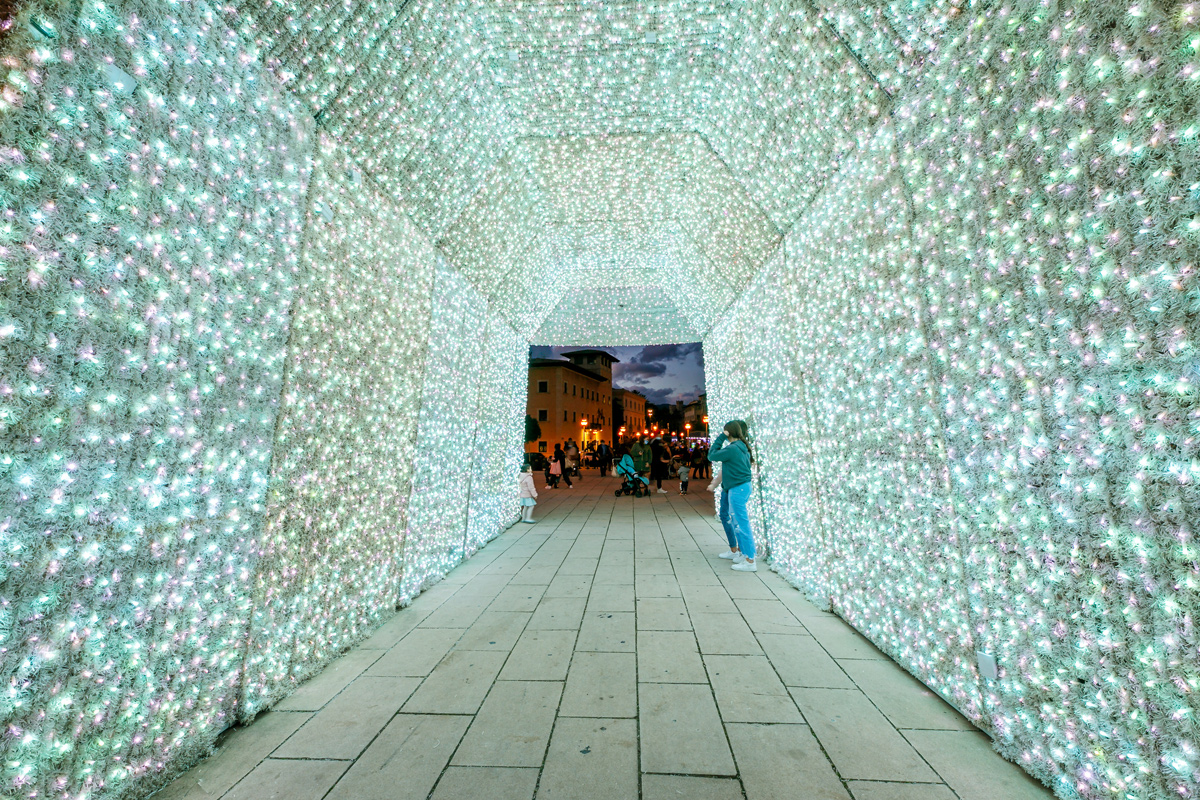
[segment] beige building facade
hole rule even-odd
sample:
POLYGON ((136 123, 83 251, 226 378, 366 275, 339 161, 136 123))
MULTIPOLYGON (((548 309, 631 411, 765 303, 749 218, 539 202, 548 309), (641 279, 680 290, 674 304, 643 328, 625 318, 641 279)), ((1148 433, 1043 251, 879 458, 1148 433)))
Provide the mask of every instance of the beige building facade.
POLYGON ((537 421, 542 433, 537 441, 526 443, 526 452, 553 453, 556 444, 564 444, 571 438, 584 450, 590 442, 614 442, 614 431, 612 425, 612 365, 619 360, 605 351, 588 349, 562 353, 569 360, 549 359, 531 359, 529 363, 529 377, 527 413, 537 421))
POLYGON ((626 428, 624 439, 631 439, 649 428, 649 421, 647 417, 647 399, 637 391, 613 388, 613 417, 618 428, 616 441, 621 440, 620 427, 626 428))

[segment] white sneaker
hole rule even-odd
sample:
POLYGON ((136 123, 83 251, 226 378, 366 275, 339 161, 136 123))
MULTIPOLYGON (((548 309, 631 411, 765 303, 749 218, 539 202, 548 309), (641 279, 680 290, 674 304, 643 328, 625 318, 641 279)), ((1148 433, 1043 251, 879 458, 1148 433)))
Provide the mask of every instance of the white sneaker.
POLYGON ((742 555, 740 552, 727 551, 719 554, 719 558, 729 560, 735 560, 742 555))
POLYGON ((658 493, 663 494, 665 494, 669 493, 665 490, 660 488, 659 490, 658 488, 658 493))
POLYGON ((753 572, 757 572, 756 562, 746 559, 740 562, 736 562, 732 565, 731 569, 739 571, 753 572))

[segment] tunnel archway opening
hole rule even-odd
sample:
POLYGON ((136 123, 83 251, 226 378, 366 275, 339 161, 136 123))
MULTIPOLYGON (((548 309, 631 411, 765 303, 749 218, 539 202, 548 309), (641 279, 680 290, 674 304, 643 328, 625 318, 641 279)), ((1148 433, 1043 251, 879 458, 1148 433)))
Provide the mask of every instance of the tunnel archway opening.
POLYGON ((529 342, 704 342, 711 418, 752 415, 762 453, 762 516, 779 574, 846 620, 992 736, 998 749, 1067 797, 1174 797, 1197 793, 1196 494, 1194 334, 1197 267, 1194 93, 1197 18, 1192 7, 1078 3, 1056 16, 1033 4, 757 3, 384 3, 367 17, 353 4, 17 1, 4 6, 0 40, 6 71, 0 109, 0 433, 3 659, 5 792, 133 795, 201 754, 220 730, 271 706, 498 534, 513 517, 529 342), (675 304, 679 285, 695 286, 699 303, 675 304))

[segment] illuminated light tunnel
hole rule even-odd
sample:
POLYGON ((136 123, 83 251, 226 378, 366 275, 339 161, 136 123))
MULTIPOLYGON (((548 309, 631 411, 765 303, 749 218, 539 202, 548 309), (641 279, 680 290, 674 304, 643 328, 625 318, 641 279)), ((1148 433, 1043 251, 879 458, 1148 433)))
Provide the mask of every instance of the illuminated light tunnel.
POLYGON ((754 511, 775 569, 821 607, 831 608, 995 739, 997 749, 1068 799, 1200 797, 1200 559, 1197 548, 1200 412, 1195 334, 1200 303, 1200 4, 1176 3, 915 0, 345 1, 19 0, 1 5, 0 202, 0 660, 0 795, 6 797, 142 797, 203 755, 221 731, 271 706, 516 520, 527 346, 704 342, 712 418, 749 418, 759 440, 762 486, 754 511))

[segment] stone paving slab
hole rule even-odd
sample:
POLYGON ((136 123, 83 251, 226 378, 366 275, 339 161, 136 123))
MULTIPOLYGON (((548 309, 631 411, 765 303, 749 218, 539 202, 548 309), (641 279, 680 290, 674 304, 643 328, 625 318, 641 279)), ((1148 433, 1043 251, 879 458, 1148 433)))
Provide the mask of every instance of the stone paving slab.
POLYGON ((636 655, 631 652, 582 652, 577 649, 571 664, 559 714, 565 717, 592 717, 631 718, 637 716, 636 677, 636 655))
POLYGON ((635 614, 628 612, 610 612, 589 612, 585 614, 575 648, 579 651, 622 652, 634 653, 636 649, 635 614))
POLYGON ((496 650, 506 652, 511 651, 533 614, 526 612, 498 611, 488 610, 462 635, 462 637, 454 646, 457 650, 496 650))
POLYGON ((466 766, 541 767, 564 685, 556 682, 497 681, 492 688, 452 760, 452 764, 466 766))
POLYGON ((831 656, 837 659, 886 659, 887 657, 865 638, 842 619, 832 616, 811 618, 804 621, 806 629, 815 637, 831 656))
POLYGON ((986 735, 979 731, 913 731, 903 731, 904 736, 933 767, 962 800, 1053 800, 1051 791, 1015 765, 1000 758, 993 749, 986 735))
POLYGON ((355 759, 384 727, 419 685, 420 679, 361 676, 318 712, 271 755, 277 758, 312 758, 355 759))
POLYGON ((640 631, 638 635, 638 676, 640 681, 670 683, 707 683, 708 679, 693 633, 689 631, 640 631))
POLYGON ((938 784, 904 783, 868 781, 849 781, 848 786, 855 800, 957 800, 955 793, 946 786, 938 784))
POLYGON ((534 680, 563 681, 566 677, 577 634, 574 630, 527 630, 518 641, 500 675, 501 680, 534 680))
POLYGON ((581 598, 587 598, 591 590, 593 581, 591 574, 583 575, 565 575, 560 572, 549 585, 545 593, 546 598, 566 597, 581 598))
POLYGON ((736 573, 720 558, 724 537, 713 519, 711 494, 659 495, 635 503, 611 497, 613 481, 591 474, 574 489, 540 496, 537 526, 515 525, 373 632, 363 644, 343 656, 258 720, 221 738, 215 754, 159 793, 158 800, 279 798, 342 800, 534 800, 672 800, 796 800, 1047 800, 1046 790, 991 749, 988 739, 838 617, 813 605, 764 564, 756 574, 736 573))
POLYGON ((744 796, 741 783, 738 779, 707 778, 701 777, 646 774, 642 776, 642 800, 743 800, 744 796))
POLYGON ((472 720, 470 716, 426 715, 399 714, 392 721, 350 768, 329 794, 326 800, 426 800, 472 720))
POLYGON ((939 778, 915 750, 873 704, 859 690, 821 689, 791 689, 798 706, 842 778, 890 781, 939 782, 939 778))
POLYGON ((683 597, 689 613, 720 613, 737 614, 741 612, 722 586, 718 584, 714 586, 688 585, 682 586, 683 597))
POLYGON ((974 726, 933 691, 918 681, 898 665, 889 660, 844 660, 838 664, 896 728, 958 730, 974 730, 974 726))
POLYGON ((452 651, 437 666, 403 707, 405 713, 475 714, 507 658, 507 653, 488 651, 452 651))
POLYGON ((533 797, 540 770, 527 768, 477 767, 449 767, 441 778, 432 796, 432 800, 463 800, 467 798, 478 798, 482 800, 528 800, 533 797))
POLYGON ((736 614, 697 613, 692 615, 692 621, 701 652, 705 654, 724 655, 761 655, 762 650, 754 635, 741 616, 736 614))
POLYGON ((586 606, 586 597, 553 597, 546 595, 528 623, 528 630, 579 630, 586 606))
POLYGON ((321 672, 299 687, 294 693, 277 704, 273 709, 279 711, 315 711, 320 709, 350 683, 384 655, 383 651, 355 649, 333 662, 321 672))
POLYGON ((257 717, 252 724, 229 731, 218 742, 215 755, 182 775, 154 796, 157 800, 203 800, 220 797, 251 771, 311 717, 312 713, 269 711, 257 717))
POLYGON ((793 635, 778 635, 764 634, 757 637, 760 644, 785 684, 790 687, 829 688, 854 689, 855 683, 812 637, 793 635))
POLYGON ((593 585, 588 601, 587 613, 604 612, 635 612, 635 598, 633 586, 628 584, 597 584, 593 585))
POLYGON ((682 596, 681 588, 674 575, 668 574, 643 574, 639 572, 635 580, 635 592, 637 598, 677 598, 682 596))
POLYGON ((646 772, 733 776, 737 774, 720 717, 709 686, 702 684, 665 684, 643 683, 638 686, 642 770, 646 772))
POLYGON ((808 631, 797 618, 786 609, 778 599, 760 600, 737 599, 733 601, 754 634, 796 634, 809 635, 808 631))
POLYGON ((691 630, 691 624, 685 604, 681 598, 645 598, 636 600, 637 621, 639 630, 691 630))
POLYGON ((804 721, 784 686, 765 656, 750 656, 704 655, 704 661, 723 722, 800 723, 804 721))
POLYGON ((366 674, 376 676, 426 676, 431 672, 463 635, 463 631, 459 629, 433 629, 419 628, 413 631, 374 663, 366 674))
POLYGON ((534 585, 509 585, 500 592, 489 607, 489 611, 500 611, 531 612, 535 611, 545 592, 545 587, 534 585))
POLYGON ((627 719, 598 719, 560 718, 553 733, 536 800, 629 800, 638 796, 638 739, 636 721, 627 719))
POLYGON ((826 757, 811 729, 804 725, 771 725, 729 724, 727 728, 730 742, 734 750, 740 777, 745 788, 747 800, 795 800, 798 796, 808 800, 850 800, 850 794, 826 757))
POLYGON ((352 762, 331 760, 314 761, 278 759, 267 759, 224 796, 230 800, 321 800, 352 762))

